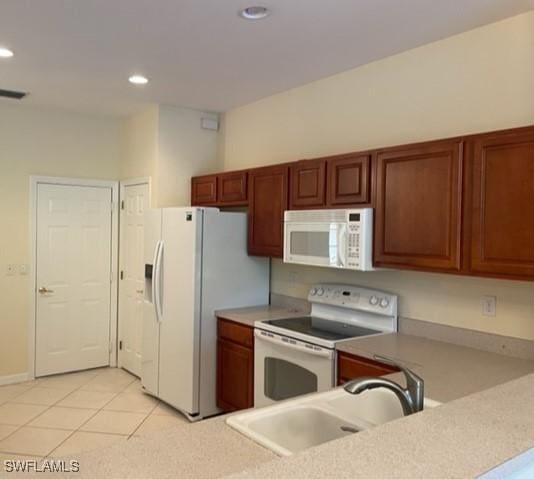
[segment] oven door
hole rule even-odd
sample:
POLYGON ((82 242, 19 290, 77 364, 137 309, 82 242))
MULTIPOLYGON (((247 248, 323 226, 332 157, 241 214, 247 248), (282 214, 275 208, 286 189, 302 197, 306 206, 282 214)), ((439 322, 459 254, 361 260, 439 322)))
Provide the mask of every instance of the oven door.
POLYGON ((342 268, 346 267, 346 252, 347 248, 346 239, 348 231, 346 223, 338 223, 334 222, 328 223, 300 223, 286 222, 284 225, 284 262, 309 265, 325 266, 342 268))
POLYGON ((255 328, 254 407, 260 407, 272 404, 278 401, 309 393, 324 391, 334 387, 334 375, 335 371, 334 352, 327 348, 317 346, 301 341, 261 330, 255 328))

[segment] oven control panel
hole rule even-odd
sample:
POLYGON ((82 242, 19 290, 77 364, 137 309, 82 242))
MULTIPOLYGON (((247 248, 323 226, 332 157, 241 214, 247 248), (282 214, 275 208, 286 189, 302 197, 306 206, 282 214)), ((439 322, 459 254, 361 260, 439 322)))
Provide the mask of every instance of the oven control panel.
POLYGON ((311 303, 316 303, 347 308, 356 310, 369 312, 382 315, 393 316, 397 316, 397 295, 392 294, 381 291, 349 285, 333 284, 316 284, 309 290, 308 299, 311 303))

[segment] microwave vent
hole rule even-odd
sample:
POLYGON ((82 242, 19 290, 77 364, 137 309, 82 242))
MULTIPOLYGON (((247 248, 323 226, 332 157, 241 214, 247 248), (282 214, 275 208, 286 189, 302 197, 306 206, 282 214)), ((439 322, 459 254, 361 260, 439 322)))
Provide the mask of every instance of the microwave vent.
POLYGON ((329 222, 346 222, 347 215, 347 210, 342 209, 334 210, 326 210, 296 210, 286 211, 284 218, 285 222, 322 223, 329 222))

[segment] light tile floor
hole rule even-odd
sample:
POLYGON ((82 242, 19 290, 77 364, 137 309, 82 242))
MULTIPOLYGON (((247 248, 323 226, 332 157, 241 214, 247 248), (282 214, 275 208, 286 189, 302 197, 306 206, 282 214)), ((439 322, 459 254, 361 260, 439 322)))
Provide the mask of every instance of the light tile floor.
POLYGON ((112 368, 104 368, 87 371, 58 375, 14 385, 0 386, 0 460, 27 457, 57 457, 105 447, 150 432, 189 425, 188 420, 176 411, 143 392, 139 379, 124 370, 112 368))

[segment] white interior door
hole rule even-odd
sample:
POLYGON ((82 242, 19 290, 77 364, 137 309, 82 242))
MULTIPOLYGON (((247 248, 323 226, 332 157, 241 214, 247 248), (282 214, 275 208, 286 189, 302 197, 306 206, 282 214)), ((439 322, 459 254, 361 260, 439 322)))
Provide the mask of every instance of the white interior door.
POLYGON ((142 342, 143 309, 144 289, 144 213, 148 206, 149 196, 149 187, 148 183, 125 185, 121 188, 121 198, 122 202, 120 219, 121 243, 120 257, 121 271, 121 280, 119 286, 119 366, 138 376, 141 376, 142 342))
POLYGON ((35 368, 36 376, 40 376, 109 365, 111 298, 112 216, 112 188, 103 187, 39 184, 37 188, 36 305, 35 368))

